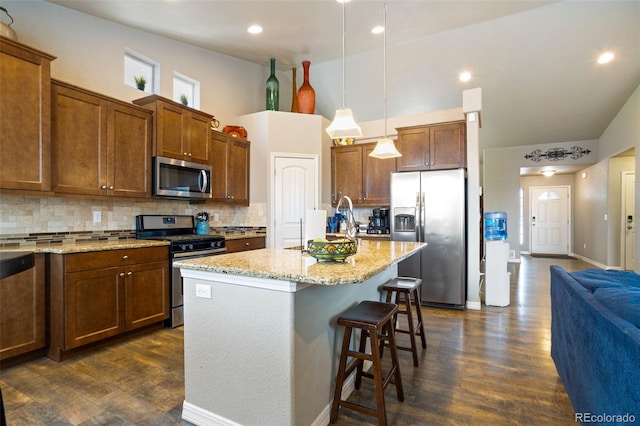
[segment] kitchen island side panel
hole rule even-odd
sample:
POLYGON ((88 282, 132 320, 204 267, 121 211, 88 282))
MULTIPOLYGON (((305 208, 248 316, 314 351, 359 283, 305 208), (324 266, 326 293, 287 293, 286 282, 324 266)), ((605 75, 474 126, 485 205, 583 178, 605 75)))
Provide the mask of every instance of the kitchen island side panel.
POLYGON ((336 326, 337 318, 348 309, 363 300, 380 300, 379 286, 397 275, 397 266, 393 264, 385 270, 361 283, 329 286, 292 283, 200 271, 182 270, 185 277, 185 405, 182 418, 198 424, 234 424, 295 425, 328 424, 330 407, 344 329, 336 326), (196 286, 211 286, 211 299, 196 297, 196 286), (258 284, 262 281, 272 286, 282 284, 282 289, 269 289, 237 284, 244 281, 258 284), (202 415, 200 422, 192 416, 195 411, 202 415))

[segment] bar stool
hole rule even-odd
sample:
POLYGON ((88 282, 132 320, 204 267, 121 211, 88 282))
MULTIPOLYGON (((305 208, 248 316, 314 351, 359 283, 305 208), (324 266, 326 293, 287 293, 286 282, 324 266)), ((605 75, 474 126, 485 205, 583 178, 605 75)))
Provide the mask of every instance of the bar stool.
POLYGON ((388 281, 383 285, 382 290, 386 291, 386 302, 390 303, 395 292, 395 303, 400 306, 404 305, 404 310, 398 310, 394 317, 394 324, 397 324, 397 318, 398 314, 406 315, 408 323, 408 330, 404 329, 396 328, 395 332, 409 334, 411 346, 408 347, 397 345, 398 350, 412 351, 414 367, 419 366, 417 350, 416 336, 420 336, 423 349, 427 347, 422 315, 420 307, 420 298, 418 290, 422 284, 422 280, 418 278, 408 277, 398 277, 388 281), (417 318, 417 324, 414 326, 412 310, 412 297, 414 298, 417 318))
POLYGON ((364 301, 343 314, 337 321, 338 325, 343 325, 345 329, 330 418, 331 423, 336 423, 339 407, 341 406, 372 416, 377 417, 379 425, 386 425, 386 412, 384 398, 384 390, 393 377, 398 401, 404 401, 404 396, 395 342, 393 319, 398 309, 397 305, 371 301, 364 301), (374 379, 376 400, 376 409, 340 399, 344 380, 357 368, 355 384, 355 389, 360 389, 362 376, 374 379), (391 351, 392 366, 386 377, 383 377, 381 365, 381 348, 386 341, 391 351), (359 351, 349 350, 352 332, 354 328, 361 329, 359 351), (363 372, 364 361, 372 361, 372 373, 363 372), (366 352, 366 341, 368 337, 370 341, 371 354, 366 352), (347 357, 356 358, 347 366, 347 357))

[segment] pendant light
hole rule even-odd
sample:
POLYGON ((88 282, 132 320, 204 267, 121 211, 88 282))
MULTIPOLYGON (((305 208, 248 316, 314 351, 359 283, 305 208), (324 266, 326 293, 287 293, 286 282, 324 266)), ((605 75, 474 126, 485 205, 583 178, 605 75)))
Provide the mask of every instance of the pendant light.
POLYGON ((346 30, 345 17, 345 3, 350 0, 337 0, 342 3, 342 34, 343 56, 343 67, 342 71, 343 89, 342 107, 337 109, 333 121, 325 130, 332 139, 354 138, 363 136, 360 126, 354 120, 351 109, 346 107, 346 49, 345 34, 346 30))
POLYGON ((383 70, 384 114, 384 138, 378 140, 374 150, 368 155, 372 157, 381 159, 401 157, 402 155, 397 149, 393 141, 388 137, 387 128, 387 83, 386 68, 387 64, 386 55, 386 42, 387 24, 386 20, 387 10, 387 4, 385 0, 384 5, 384 13, 383 52, 383 70))

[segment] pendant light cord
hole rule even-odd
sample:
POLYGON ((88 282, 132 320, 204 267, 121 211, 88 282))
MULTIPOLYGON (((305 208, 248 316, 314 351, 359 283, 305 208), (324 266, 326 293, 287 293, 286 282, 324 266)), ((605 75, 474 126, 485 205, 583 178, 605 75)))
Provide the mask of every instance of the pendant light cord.
POLYGON ((384 17, 383 24, 384 28, 383 37, 383 85, 384 107, 384 133, 386 139, 388 135, 387 130, 387 69, 386 47, 387 21, 387 3, 388 2, 384 1, 384 17))
POLYGON ((342 107, 345 108, 346 106, 346 39, 345 34, 346 30, 345 7, 346 1, 342 1, 342 47, 343 63, 342 72, 343 88, 343 92, 342 107))

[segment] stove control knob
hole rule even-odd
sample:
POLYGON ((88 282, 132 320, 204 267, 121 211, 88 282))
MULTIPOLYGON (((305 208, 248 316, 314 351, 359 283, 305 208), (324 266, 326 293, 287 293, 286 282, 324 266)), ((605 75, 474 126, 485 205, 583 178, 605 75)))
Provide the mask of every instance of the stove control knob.
POLYGON ((225 244, 225 241, 223 240, 217 242, 217 247, 220 248, 224 248, 225 244))
POLYGON ((189 250, 193 250, 194 247, 193 244, 188 244, 188 246, 189 250))
POLYGON ((186 251, 187 250, 187 246, 185 244, 181 244, 180 247, 180 248, 182 251, 186 251))

